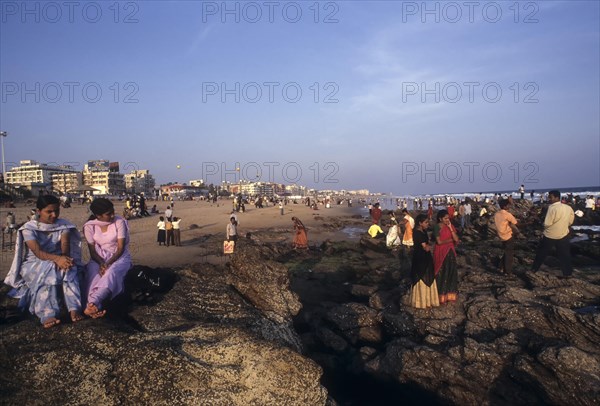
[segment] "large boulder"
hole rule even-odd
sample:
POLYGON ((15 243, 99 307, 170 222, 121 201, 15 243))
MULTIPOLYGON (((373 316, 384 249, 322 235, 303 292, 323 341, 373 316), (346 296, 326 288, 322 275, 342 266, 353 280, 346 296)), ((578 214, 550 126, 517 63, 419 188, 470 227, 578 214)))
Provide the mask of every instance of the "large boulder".
POLYGON ((290 339, 290 331, 280 324, 275 323, 245 301, 236 291, 226 284, 223 269, 204 265, 177 271, 178 283, 153 306, 134 305, 124 318, 107 316, 103 319, 87 320, 74 324, 67 322, 45 331, 33 317, 19 318, 6 316, 16 303, 5 298, 6 288, 1 289, 0 309, 5 310, 0 322, 1 347, 0 368, 1 404, 160 404, 179 405, 202 404, 228 405, 267 404, 325 405, 328 392, 320 385, 321 367, 294 350, 296 338, 290 339))
POLYGON ((228 282, 244 297, 257 308, 264 312, 267 317, 279 323, 289 322, 299 312, 302 307, 297 295, 290 290, 290 281, 287 268, 269 257, 267 252, 258 245, 245 241, 236 248, 236 252, 231 256, 231 264, 228 276, 228 282))

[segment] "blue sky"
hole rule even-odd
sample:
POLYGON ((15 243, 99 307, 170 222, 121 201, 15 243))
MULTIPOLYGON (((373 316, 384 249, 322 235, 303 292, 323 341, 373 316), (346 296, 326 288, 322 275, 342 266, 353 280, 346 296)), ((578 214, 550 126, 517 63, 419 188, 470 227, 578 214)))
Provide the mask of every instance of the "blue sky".
POLYGON ((359 189, 398 194, 510 190, 524 183, 528 189, 600 185, 600 2, 592 1, 475 2, 470 8, 463 2, 343 1, 331 2, 203 2, 199 1, 75 2, 71 11, 63 2, 1 2, 0 32, 0 129, 10 134, 4 141, 8 166, 23 159, 60 163, 104 159, 121 162, 121 167, 149 169, 161 183, 203 178, 211 183, 242 178, 302 184, 322 189, 359 189))

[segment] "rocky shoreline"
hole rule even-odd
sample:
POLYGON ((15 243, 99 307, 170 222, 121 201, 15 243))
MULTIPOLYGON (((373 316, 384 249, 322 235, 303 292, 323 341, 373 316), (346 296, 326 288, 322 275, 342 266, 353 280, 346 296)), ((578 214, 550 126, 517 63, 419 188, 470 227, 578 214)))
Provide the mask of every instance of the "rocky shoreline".
MULTIPOLYGON (((600 244, 596 238, 573 243, 575 273, 572 279, 561 279, 551 257, 536 275, 526 271, 532 262, 540 230, 538 217, 531 216, 527 202, 517 203, 516 214, 526 226, 516 245, 516 277, 507 277, 497 272, 495 261, 501 252, 500 243, 494 239, 490 218, 476 219, 473 228, 463 233, 458 251, 460 299, 457 303, 430 310, 417 310, 408 306, 410 261, 369 239, 324 242, 305 252, 292 251, 286 239, 290 230, 276 229, 253 230, 250 239, 241 241, 236 253, 218 266, 206 262, 163 272, 176 275, 173 288, 145 302, 127 301, 123 313, 44 331, 33 318, 16 313, 15 302, 5 297, 6 286, 0 290, 0 331, 2 348, 0 378, 2 404, 88 404, 100 400, 104 404, 266 404, 331 405, 388 404, 395 399, 432 404, 600 404, 600 244)), ((339 231, 348 227, 365 228, 369 221, 357 216, 323 220, 322 228, 339 231)), ((213 234, 202 241, 208 257, 220 258, 222 237, 213 234)))

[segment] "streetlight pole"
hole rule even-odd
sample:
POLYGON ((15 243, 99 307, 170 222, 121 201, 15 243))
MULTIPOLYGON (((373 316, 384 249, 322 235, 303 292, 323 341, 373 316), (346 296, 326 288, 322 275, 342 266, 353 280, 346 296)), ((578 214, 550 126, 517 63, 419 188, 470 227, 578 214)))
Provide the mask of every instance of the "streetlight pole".
POLYGON ((0 134, 1 155, 2 161, 2 172, 4 181, 6 184, 7 179, 6 178, 5 156, 4 151, 4 139, 9 134, 5 131, 1 131, 0 134))

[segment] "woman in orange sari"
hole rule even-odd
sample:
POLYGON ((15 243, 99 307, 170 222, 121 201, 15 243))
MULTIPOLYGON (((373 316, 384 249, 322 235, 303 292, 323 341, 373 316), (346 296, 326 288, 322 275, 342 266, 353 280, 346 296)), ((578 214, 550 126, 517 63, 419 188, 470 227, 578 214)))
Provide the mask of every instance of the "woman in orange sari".
POLYGON ((306 229, 301 221, 296 217, 292 217, 292 221, 294 222, 294 226, 295 234, 292 245, 294 249, 308 249, 308 244, 307 233, 306 229))
POLYGON ((438 222, 434 229, 434 236, 436 243, 434 250, 434 271, 435 272, 440 304, 456 301, 458 296, 458 277, 455 246, 459 241, 456 230, 451 223, 449 215, 446 210, 440 210, 437 214, 437 218, 438 222))

